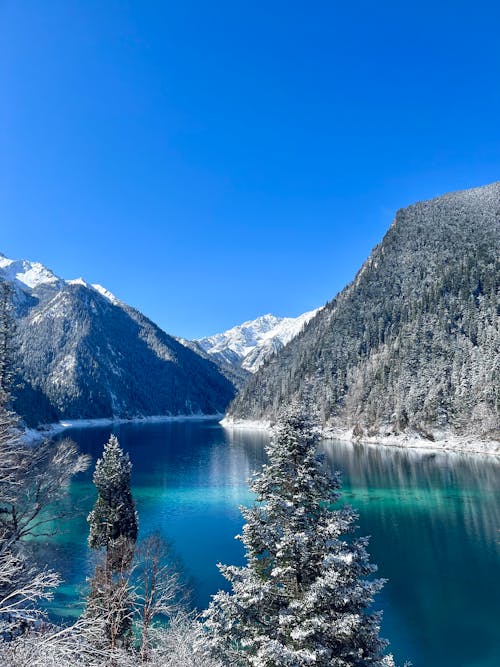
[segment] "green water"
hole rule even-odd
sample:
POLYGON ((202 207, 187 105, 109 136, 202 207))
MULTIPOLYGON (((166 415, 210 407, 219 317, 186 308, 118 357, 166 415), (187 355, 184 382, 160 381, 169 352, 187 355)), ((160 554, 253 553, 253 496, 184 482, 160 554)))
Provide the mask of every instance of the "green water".
MULTIPOLYGON (((410 659, 415 667, 500 667, 500 461, 452 454, 429 455, 395 449, 325 442, 324 447, 328 465, 344 473, 344 499, 360 511, 360 534, 371 535, 370 552, 381 576, 389 580, 376 602, 384 610, 383 635, 391 640, 391 648, 399 662, 410 659)), ((226 431, 214 422, 195 422, 123 425, 113 428, 133 462, 133 493, 137 503, 142 535, 159 528, 172 543, 194 585, 195 603, 202 609, 216 590, 226 584, 216 569, 216 562, 242 563, 242 546, 232 538, 242 528, 238 506, 252 501, 245 481, 262 463, 265 434, 245 431, 226 431)), ((87 527, 85 517, 95 497, 89 473, 83 474, 72 484, 70 501, 80 512, 73 521, 59 526, 62 531, 51 544, 36 543, 37 554, 62 572, 65 582, 51 607, 51 614, 65 616, 78 613, 78 595, 92 564, 86 545, 87 527)), ((109 435, 110 428, 66 431, 87 452, 97 457, 109 435)))

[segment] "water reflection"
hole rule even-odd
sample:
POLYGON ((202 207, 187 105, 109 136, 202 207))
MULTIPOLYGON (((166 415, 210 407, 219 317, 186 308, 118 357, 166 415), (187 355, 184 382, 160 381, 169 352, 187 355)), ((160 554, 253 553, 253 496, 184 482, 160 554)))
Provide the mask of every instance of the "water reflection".
MULTIPOLYGON (((370 552, 382 575, 390 580, 378 600, 384 611, 383 635, 389 637, 399 662, 408 659, 420 667, 497 667, 500 663, 500 638, 497 626, 500 615, 499 551, 500 531, 500 463, 497 459, 455 454, 440 454, 327 441, 322 446, 329 467, 343 471, 344 499, 359 510, 360 534, 371 535, 370 552)), ((232 538, 242 529, 238 506, 252 501, 246 481, 264 462, 263 447, 268 438, 264 432, 222 428, 211 422, 120 425, 113 429, 134 463, 133 492, 138 505, 141 535, 158 528, 174 543, 178 553, 196 582, 196 603, 203 608, 213 592, 226 584, 217 571, 216 562, 242 563, 242 546, 232 538)), ((94 499, 90 471, 76 479, 71 490, 71 501, 79 506, 80 514, 54 544, 36 543, 37 553, 61 571, 66 582, 55 600, 53 612, 65 616, 90 566, 86 542, 87 528, 85 517, 94 499)), ((111 428, 75 430, 70 433, 84 451, 99 457, 111 428)))
POLYGON ((444 512, 447 516, 447 521, 454 520, 456 529, 466 528, 469 538, 487 542, 497 549, 499 545, 500 513, 499 493, 500 489, 500 460, 494 457, 469 456, 458 453, 430 453, 414 450, 347 443, 336 441, 325 441, 322 449, 331 468, 341 470, 344 474, 344 487, 346 492, 355 489, 357 497, 361 499, 363 491, 373 501, 383 504, 389 502, 407 512, 409 504, 413 511, 429 511, 438 524, 444 512), (450 518, 450 505, 456 505, 455 510, 450 518))
POLYGON ((499 460, 451 453, 430 454, 401 449, 327 442, 323 446, 329 465, 344 471, 346 495, 359 510, 361 531, 372 535, 370 550, 383 575, 389 579, 380 601, 385 610, 385 630, 400 656, 410 657, 415 664, 482 666, 500 665, 500 639, 497 629, 500 612, 499 587, 500 465, 499 460))
POLYGON ((222 434, 218 428, 219 436, 223 435, 219 444, 211 448, 209 463, 209 475, 210 485, 214 488, 226 488, 231 496, 235 503, 240 502, 243 496, 248 499, 248 481, 254 472, 259 469, 264 461, 264 445, 267 440, 265 434, 253 432, 244 437, 223 430, 222 434))

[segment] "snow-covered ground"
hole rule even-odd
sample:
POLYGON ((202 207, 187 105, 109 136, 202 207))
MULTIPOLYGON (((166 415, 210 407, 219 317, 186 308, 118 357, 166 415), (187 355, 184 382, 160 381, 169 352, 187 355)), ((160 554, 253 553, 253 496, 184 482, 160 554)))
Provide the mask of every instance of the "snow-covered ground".
MULTIPOLYGON (((457 436, 447 432, 436 433, 434 441, 424 438, 415 433, 413 434, 365 436, 361 439, 353 435, 352 429, 337 429, 327 428, 322 430, 321 435, 325 440, 339 440, 353 443, 368 444, 426 451, 443 452, 458 452, 468 454, 495 456, 500 457, 500 442, 474 439, 473 437, 457 436)), ((271 425, 270 421, 236 420, 226 416, 220 423, 224 427, 230 429, 260 430, 271 431, 271 425)))
POLYGON ((293 339, 316 314, 321 309, 316 309, 305 313, 295 318, 288 317, 284 318, 269 314, 257 318, 236 326, 224 332, 208 337, 199 339, 195 341, 209 354, 220 358, 230 363, 239 364, 245 369, 254 373, 271 354, 277 351, 293 339))
MULTIPOLYGON (((353 435, 352 429, 330 429, 322 430, 321 435, 325 440, 338 440, 346 442, 394 447, 431 452, 456 452, 468 454, 495 456, 500 457, 500 442, 479 440, 469 437, 461 437, 445 432, 436 435, 436 440, 430 440, 415 434, 365 436, 361 439, 353 435)), ((71 428, 94 428, 117 424, 136 423, 152 423, 171 422, 217 420, 224 428, 238 430, 257 430, 270 432, 272 427, 271 422, 264 420, 235 420, 222 414, 200 415, 159 415, 129 419, 117 418, 63 420, 57 423, 42 426, 37 429, 26 429, 23 438, 26 442, 34 442, 51 437, 71 428)))

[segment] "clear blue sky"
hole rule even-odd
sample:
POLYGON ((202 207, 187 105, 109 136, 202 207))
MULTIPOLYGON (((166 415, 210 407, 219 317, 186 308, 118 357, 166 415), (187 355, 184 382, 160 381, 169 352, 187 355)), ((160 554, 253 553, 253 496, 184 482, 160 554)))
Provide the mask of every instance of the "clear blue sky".
POLYGON ((148 315, 169 332, 188 337, 207 335, 267 312, 295 316, 332 298, 352 277, 388 227, 397 208, 449 191, 500 180, 500 10, 496 1, 370 2, 346 1, 295 2, 67 0, 36 1, 0 0, 0 250, 11 257, 39 260, 61 276, 99 282, 148 315))

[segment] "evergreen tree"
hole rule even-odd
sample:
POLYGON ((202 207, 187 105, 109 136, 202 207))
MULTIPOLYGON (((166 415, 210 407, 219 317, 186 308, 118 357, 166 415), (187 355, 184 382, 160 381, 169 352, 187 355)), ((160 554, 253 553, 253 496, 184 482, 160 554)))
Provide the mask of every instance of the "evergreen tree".
POLYGON ((88 517, 90 528, 88 542, 91 548, 105 551, 105 559, 97 564, 93 577, 90 582, 90 591, 87 603, 86 616, 90 619, 96 619, 101 622, 103 629, 103 642, 114 650, 118 647, 128 647, 131 641, 133 612, 129 572, 138 532, 138 519, 130 487, 131 471, 132 465, 128 455, 123 452, 116 437, 112 435, 105 446, 102 458, 97 461, 93 479, 98 492, 98 497, 88 517))
POLYGON ((247 564, 241 567, 219 565, 220 571, 232 584, 232 593, 220 592, 214 596, 205 617, 211 643, 215 656, 232 656, 237 664, 258 667, 301 667, 307 665, 318 667, 377 667, 393 665, 392 656, 383 656, 387 643, 379 637, 380 614, 367 612, 383 581, 367 579, 377 569, 369 563, 365 538, 342 540, 342 536, 353 532, 356 515, 351 508, 333 509, 331 505, 339 499, 340 477, 329 475, 316 451, 316 437, 309 421, 296 407, 291 407, 281 416, 267 451, 269 462, 250 484, 258 503, 242 512, 246 521, 241 538, 245 548, 247 564))
POLYGON ((3 404, 10 402, 14 375, 14 356, 16 325, 13 313, 12 299, 13 300, 12 288, 7 282, 0 280, 0 395, 0 399, 3 404))
POLYGON ((138 520, 134 502, 131 493, 130 482, 132 465, 128 455, 123 452, 116 437, 112 435, 105 446, 102 458, 98 460, 93 477, 93 481, 98 491, 98 497, 88 517, 90 528, 88 542, 90 547, 94 549, 105 549, 112 570, 118 571, 130 562, 137 537, 138 529, 138 520))

